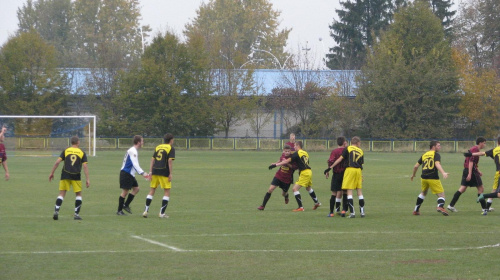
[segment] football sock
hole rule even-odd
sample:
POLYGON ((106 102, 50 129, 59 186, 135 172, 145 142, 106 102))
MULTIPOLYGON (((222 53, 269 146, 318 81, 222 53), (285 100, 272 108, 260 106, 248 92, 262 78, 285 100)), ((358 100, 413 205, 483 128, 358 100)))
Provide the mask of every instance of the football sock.
POLYGON ((55 211, 59 211, 60 208, 62 204, 64 198, 62 196, 58 196, 56 200, 55 209, 55 211))
POLYGON ((456 203, 459 199, 462 194, 460 191, 456 191, 453 197, 451 203, 450 201, 450 206, 454 207, 456 203))
POLYGON ((265 207, 267 203, 271 196, 271 193, 267 192, 266 192, 263 202, 262 206, 263 206, 265 207))
MULTIPOLYGON (((486 203, 486 202, 487 201, 483 200, 478 201, 480 202, 482 209, 488 209, 486 203)), ((478 195, 479 197, 479 194, 478 195)))
POLYGON ((364 197, 362 195, 358 197, 359 201, 360 211, 362 213, 364 213, 364 209, 365 203, 364 197))
POLYGON ((294 195, 297 202, 299 208, 302 208, 303 207, 301 199, 301 196, 299 191, 295 191, 297 192, 294 192, 294 195))
POLYGON ((149 195, 147 195, 145 208, 145 212, 148 212, 149 210, 149 208, 153 198, 153 196, 149 195))
POLYGON ((338 212, 340 212, 340 208, 342 199, 340 198, 335 198, 335 210, 338 212))
POLYGON ((333 213, 334 212, 335 204, 335 198, 337 198, 333 195, 331 195, 330 202, 330 213, 333 213))
POLYGON ((420 207, 422 204, 425 198, 426 197, 420 194, 417 199, 416 205, 414 211, 418 212, 420 207))
POLYGON ((81 209, 82 202, 82 198, 81 196, 77 196, 75 200, 75 214, 79 214, 79 213, 81 209))
POLYGON ((133 200, 134 200, 135 197, 136 196, 131 193, 129 193, 126 201, 124 204, 124 205, 128 207, 133 200))
POLYGON ((119 198, 118 212, 122 211, 125 198, 120 195, 119 198))
POLYGON ((286 194, 285 192, 284 198, 286 199, 290 198, 289 197, 288 191, 286 194))
POLYGON ((347 194, 344 193, 342 199, 342 206, 343 206, 342 210, 347 212, 348 208, 348 203, 347 194))
MULTIPOLYGON (((496 198, 498 197, 498 193, 494 192, 495 193, 483 194, 484 198, 490 198, 488 199, 496 198)), ((490 203, 490 207, 491 206, 491 202, 487 202, 490 203)))
POLYGON ((490 197, 487 201, 487 209, 490 209, 493 201, 492 200, 490 197))
POLYGON ((353 203, 353 199, 352 195, 348 195, 347 199, 348 201, 348 205, 350 213, 354 214, 355 213, 354 210, 353 203))
POLYGON ((309 193, 311 197, 315 203, 318 203, 318 200, 315 193, 313 189, 311 188, 309 191, 309 193))
POLYGON ((439 207, 443 208, 445 203, 445 199, 443 197, 439 197, 437 200, 438 206, 439 207))
POLYGON ((169 202, 169 198, 168 196, 164 196, 162 200, 162 205, 160 213, 163 214, 164 214, 169 202))

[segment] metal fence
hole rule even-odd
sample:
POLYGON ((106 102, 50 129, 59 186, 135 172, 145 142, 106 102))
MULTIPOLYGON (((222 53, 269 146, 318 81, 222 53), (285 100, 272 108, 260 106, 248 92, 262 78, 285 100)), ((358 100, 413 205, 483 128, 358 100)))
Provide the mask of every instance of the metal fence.
MULTIPOLYGON (((174 145, 176 149, 185 150, 280 150, 289 139, 257 138, 246 138, 232 137, 228 138, 214 137, 199 138, 185 137, 175 138, 174 145)), ((383 140, 361 139, 361 148, 366 152, 421 152, 429 150, 429 140, 383 140)), ((38 137, 10 137, 5 139, 6 145, 19 150, 56 150, 70 145, 70 138, 38 137)), ((131 136, 127 138, 118 137, 114 138, 96 138, 96 150, 103 150, 126 149, 133 145, 131 136)), ((320 139, 296 139, 304 142, 304 149, 308 151, 328 151, 337 147, 336 140, 320 139)), ((441 140, 441 152, 464 152, 475 144, 475 140, 441 140)), ((153 148, 162 143, 162 138, 144 138, 145 148, 153 148)), ((82 137, 80 147, 89 147, 88 139, 82 137)), ((487 140, 495 142, 495 140, 487 140)))

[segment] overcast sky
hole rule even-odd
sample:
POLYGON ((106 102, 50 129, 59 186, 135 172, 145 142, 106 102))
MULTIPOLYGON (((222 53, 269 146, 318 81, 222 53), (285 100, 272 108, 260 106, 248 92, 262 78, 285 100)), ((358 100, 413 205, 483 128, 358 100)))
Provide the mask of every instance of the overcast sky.
MULTIPOLYGON (((339 0, 270 0, 275 10, 281 11, 281 28, 292 28, 288 42, 288 51, 295 53, 300 49, 307 47, 311 49, 309 53, 319 61, 327 51, 329 47, 333 46, 334 42, 329 33, 329 26, 336 17, 335 9, 340 8, 339 0)), ((143 20, 142 24, 149 24, 153 30, 153 34, 159 31, 170 30, 175 31, 178 35, 182 35, 182 31, 186 23, 190 22, 195 18, 197 9, 204 0, 140 0, 143 20)), ((27 0, 0 0, 0 45, 3 45, 8 39, 16 31, 18 22, 17 17, 17 9, 24 4, 27 0)))

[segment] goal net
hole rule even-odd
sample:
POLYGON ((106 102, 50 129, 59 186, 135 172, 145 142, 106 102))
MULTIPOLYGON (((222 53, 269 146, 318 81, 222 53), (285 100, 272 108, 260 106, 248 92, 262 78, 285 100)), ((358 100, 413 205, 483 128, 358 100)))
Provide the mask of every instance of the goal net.
POLYGON ((71 145, 70 140, 72 136, 78 136, 80 140, 80 148, 86 152, 89 156, 95 156, 96 132, 96 116, 44 116, 0 115, 0 124, 7 127, 4 143, 6 147, 8 155, 24 155, 29 156, 50 155, 58 155, 66 148, 71 145))

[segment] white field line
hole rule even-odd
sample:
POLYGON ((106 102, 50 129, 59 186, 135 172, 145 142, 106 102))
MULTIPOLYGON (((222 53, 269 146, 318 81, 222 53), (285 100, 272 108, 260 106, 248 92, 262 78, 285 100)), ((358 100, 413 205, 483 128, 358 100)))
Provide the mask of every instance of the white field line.
MULTIPOLYGON (((358 235, 363 234, 371 234, 369 235, 378 234, 442 234, 442 232, 416 231, 353 231, 327 231, 323 232, 281 232, 259 233, 246 233, 224 234, 225 233, 217 234, 182 234, 174 235, 176 234, 160 235, 148 235, 151 237, 174 237, 178 236, 189 237, 221 237, 244 236, 250 236, 273 235, 313 235, 336 234, 354 234, 358 235)), ((484 232, 466 231, 447 231, 447 233, 452 234, 494 234, 498 232, 488 231, 484 232)))
MULTIPOLYGON (((243 253, 248 252, 253 253, 257 252, 266 253, 271 253, 275 252, 280 253, 286 253, 290 252, 295 253, 299 252, 306 253, 334 253, 338 252, 351 253, 356 253, 360 252, 364 253, 369 252, 417 252, 440 251, 478 250, 483 249, 500 247, 500 243, 497 244, 474 247, 438 248, 431 249, 427 248, 412 248, 390 249, 356 249, 358 250, 340 249, 335 250, 333 249, 320 250, 302 249, 291 250, 255 249, 250 249, 246 250, 242 249, 238 250, 239 249, 201 249, 183 250, 176 248, 175 252, 183 253, 226 252, 239 252, 243 253)), ((20 251, 0 252, 0 255, 5 255, 22 254, 26 255, 45 254, 88 254, 117 253, 121 254, 126 253, 145 253, 166 252, 163 250, 132 250, 128 251, 124 250, 120 251, 112 250, 107 251, 103 250, 90 251, 37 251, 27 252, 20 251)), ((149 239, 147 242, 165 247, 173 251, 172 247, 149 239)))
POLYGON ((133 235, 130 237, 137 239, 144 241, 145 241, 152 244, 161 246, 172 250, 177 252, 181 252, 184 251, 184 250, 159 242, 149 239, 138 236, 133 235))

